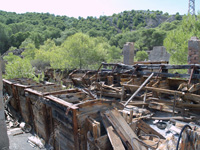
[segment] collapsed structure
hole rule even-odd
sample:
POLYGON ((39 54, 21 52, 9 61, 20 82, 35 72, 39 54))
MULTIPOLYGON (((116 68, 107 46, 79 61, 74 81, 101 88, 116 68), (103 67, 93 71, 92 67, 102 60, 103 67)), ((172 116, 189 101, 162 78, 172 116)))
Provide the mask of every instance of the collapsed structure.
MULTIPOLYGON (((152 57, 155 62, 140 62, 133 65, 134 47, 134 43, 127 43, 124 47, 124 64, 118 63, 102 63, 98 70, 75 70, 71 71, 49 70, 45 71, 45 79, 52 82, 42 82, 38 83, 30 79, 17 79, 3 80, 4 88, 4 104, 6 108, 7 115, 16 118, 18 122, 25 122, 25 131, 33 133, 40 137, 45 144, 49 149, 62 150, 97 150, 95 149, 104 150, 112 149, 117 150, 131 149, 138 150, 156 149, 160 150, 167 149, 186 150, 191 149, 198 150, 200 146, 200 125, 199 109, 200 105, 200 64, 200 52, 200 40, 194 37, 188 41, 188 65, 169 65, 166 60, 160 61, 152 57), (176 73, 179 69, 183 70, 184 74, 176 73)), ((158 57, 168 59, 169 55, 163 49, 158 57)), ((157 51, 155 48, 155 55, 157 56, 157 51)))
MULTIPOLYGON (((134 149, 138 150, 153 149, 167 149, 166 146, 170 140, 174 142, 174 138, 168 139, 162 134, 152 128, 152 125, 147 123, 150 120, 158 120, 156 124, 158 128, 163 129, 167 127, 169 130, 182 135, 181 128, 190 122, 194 122, 196 124, 188 124, 192 127, 184 129, 183 137, 179 147, 182 149, 189 149, 193 147, 198 150, 199 144, 199 118, 200 94, 199 96, 200 85, 199 81, 200 77, 200 65, 171 65, 162 62, 158 63, 151 63, 130 65, 102 63, 98 70, 76 70, 63 76, 60 81, 55 76, 49 75, 58 82, 62 81, 63 85, 58 85, 54 83, 37 83, 30 79, 21 79, 3 80, 5 97, 5 103, 9 112, 15 116, 19 121, 23 121, 31 126, 36 134, 45 141, 46 144, 56 150, 64 150, 69 149, 80 150, 84 150, 88 149, 93 150, 99 149, 103 150, 110 149, 134 149), (176 69, 187 69, 189 73, 182 74, 176 73, 171 73, 176 69), (169 116, 159 116, 160 112, 166 112, 169 116)), ((175 144, 180 143, 176 141, 175 144)))

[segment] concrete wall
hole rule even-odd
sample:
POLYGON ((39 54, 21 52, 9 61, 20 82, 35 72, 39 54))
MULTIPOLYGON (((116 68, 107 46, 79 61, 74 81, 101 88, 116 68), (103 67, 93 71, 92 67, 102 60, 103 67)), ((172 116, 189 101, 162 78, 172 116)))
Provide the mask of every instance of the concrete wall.
POLYGON ((132 42, 128 42, 124 45, 123 49, 124 61, 123 60, 124 64, 131 65, 133 64, 134 60, 134 43, 132 42))
POLYGON ((150 52, 149 57, 149 61, 169 61, 170 55, 171 54, 167 53, 166 48, 163 46, 156 46, 152 48, 154 49, 150 52))
POLYGON ((4 108, 3 103, 3 95, 2 88, 3 90, 2 76, 1 63, 1 59, 0 61, 0 150, 5 150, 9 149, 9 141, 7 133, 7 130, 5 122, 4 108))

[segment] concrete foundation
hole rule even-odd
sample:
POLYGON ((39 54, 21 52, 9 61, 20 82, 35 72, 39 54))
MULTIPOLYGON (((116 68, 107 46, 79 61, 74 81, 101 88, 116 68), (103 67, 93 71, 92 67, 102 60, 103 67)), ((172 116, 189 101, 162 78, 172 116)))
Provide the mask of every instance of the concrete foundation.
POLYGON ((133 65, 134 59, 134 43, 132 42, 128 42, 124 45, 123 50, 124 59, 123 63, 129 65, 133 65))

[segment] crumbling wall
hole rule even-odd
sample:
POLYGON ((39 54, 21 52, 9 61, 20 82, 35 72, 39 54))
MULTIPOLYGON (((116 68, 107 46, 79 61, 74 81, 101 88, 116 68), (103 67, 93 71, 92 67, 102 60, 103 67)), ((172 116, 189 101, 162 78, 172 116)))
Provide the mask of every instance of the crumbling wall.
POLYGON ((192 37, 188 42, 188 64, 199 64, 200 62, 200 52, 199 54, 200 50, 200 40, 196 37, 192 37))
POLYGON ((156 46, 152 48, 154 49, 150 52, 149 56, 148 60, 149 58, 149 61, 169 61, 170 55, 166 50, 167 49, 163 46, 156 46))

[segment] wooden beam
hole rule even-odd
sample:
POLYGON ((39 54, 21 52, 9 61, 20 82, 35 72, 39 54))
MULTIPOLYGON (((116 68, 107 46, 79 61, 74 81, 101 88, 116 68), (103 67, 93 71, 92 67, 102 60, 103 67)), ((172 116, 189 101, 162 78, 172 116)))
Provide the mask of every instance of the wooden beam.
POLYGON ((92 133, 93 137, 95 140, 101 136, 101 132, 100 123, 92 118, 90 117, 87 118, 89 131, 92 133))
POLYGON ((173 113, 174 111, 174 113, 178 113, 178 109, 179 110, 181 111, 181 110, 177 108, 176 109, 174 108, 173 110, 173 106, 166 105, 165 103, 151 102, 150 102, 148 107, 152 109, 155 109, 161 111, 173 113))
MULTIPOLYGON (((143 87, 142 90, 146 90, 145 89, 150 91, 154 91, 160 93, 168 94, 172 95, 176 94, 180 96, 186 95, 185 94, 185 93, 180 91, 165 89, 159 88, 149 87, 145 86, 147 87, 143 87)), ((123 85, 125 88, 136 89, 140 87, 137 85, 132 85, 124 84, 123 85)))
POLYGON ((108 136, 109 139, 113 148, 113 150, 125 150, 125 149, 121 140, 116 131, 109 122, 106 117, 102 114, 101 113, 103 124, 107 132, 108 136))
MULTIPOLYGON (((145 107, 149 105, 148 103, 143 103, 143 101, 131 101, 133 102, 129 102, 128 106, 129 105, 140 107, 145 106, 145 107)), ((124 101, 120 103, 122 103, 122 104, 126 102, 124 101)))
POLYGON ((165 139, 165 137, 152 128, 150 126, 140 119, 140 120, 137 121, 137 127, 147 134, 153 134, 158 136, 162 139, 165 139))
POLYGON ((107 110, 105 114, 108 119, 116 130, 119 135, 123 141, 126 145, 129 150, 133 150, 131 149, 138 150, 146 150, 146 148, 138 142, 138 138, 137 136, 126 122, 119 112, 117 110, 113 109, 113 110, 108 111, 107 110))
POLYGON ((199 90, 200 88, 200 83, 198 83, 193 85, 189 88, 188 92, 189 91, 190 92, 194 92, 199 90))
POLYGON ((167 120, 165 121, 172 119, 178 120, 186 122, 190 122, 195 121, 198 119, 200 119, 194 116, 186 117, 178 116, 174 116, 172 117, 150 117, 145 119, 159 120, 167 120))
POLYGON ((197 103, 200 103, 200 95, 188 93, 185 93, 183 97, 185 100, 189 100, 193 101, 197 103))

